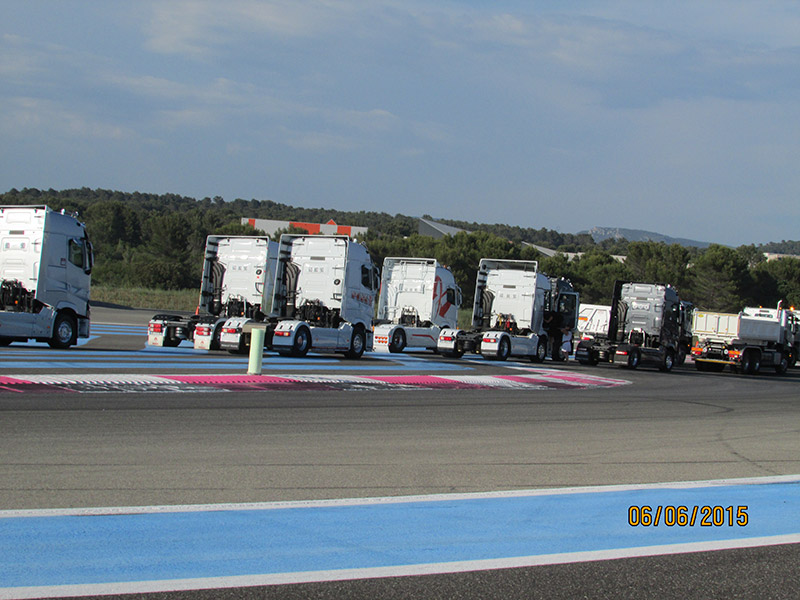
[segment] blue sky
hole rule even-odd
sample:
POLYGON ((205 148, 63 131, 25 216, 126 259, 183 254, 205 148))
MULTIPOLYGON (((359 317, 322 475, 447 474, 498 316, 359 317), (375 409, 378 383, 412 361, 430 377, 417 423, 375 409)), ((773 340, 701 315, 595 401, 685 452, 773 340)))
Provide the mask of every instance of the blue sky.
POLYGON ((574 232, 598 225, 635 228, 734 245, 800 238, 800 3, 774 1, 438 2, 380 0, 268 1, 0 1, 0 189, 87 187, 205 197, 268 199, 292 205, 435 216, 574 232))

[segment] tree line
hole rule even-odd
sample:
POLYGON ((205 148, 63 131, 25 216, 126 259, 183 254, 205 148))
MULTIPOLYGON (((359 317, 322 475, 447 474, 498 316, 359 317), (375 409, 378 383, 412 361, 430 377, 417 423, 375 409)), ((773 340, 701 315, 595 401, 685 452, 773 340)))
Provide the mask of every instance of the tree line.
MULTIPOLYGON (((109 286, 166 289, 193 289, 198 288, 206 237, 211 234, 253 235, 252 227, 241 225, 242 217, 327 223, 330 218, 342 224, 369 227, 369 233, 362 240, 379 266, 387 256, 433 257, 451 268, 464 293, 465 306, 471 305, 478 262, 482 258, 538 260, 541 272, 570 279, 584 303, 609 303, 614 280, 667 283, 677 288, 681 297, 704 309, 737 312, 744 306, 775 306, 780 301, 800 308, 800 260, 790 258, 766 262, 762 248, 752 245, 735 248, 717 245, 704 249, 652 242, 607 242, 595 245, 590 236, 569 234, 503 225, 487 225, 447 221, 471 230, 439 239, 418 235, 416 218, 398 214, 297 208, 269 201, 246 200, 223 201, 222 197, 197 199, 175 195, 157 195, 82 188, 58 191, 25 188, 0 194, 0 204, 48 204, 52 209, 77 211, 85 223, 96 252, 93 282, 109 286), (551 257, 540 254, 530 243, 583 253, 570 261, 562 252, 551 257), (612 254, 626 254, 625 263, 618 262, 612 254)), ((799 242, 783 242, 783 247, 791 248, 799 242)))

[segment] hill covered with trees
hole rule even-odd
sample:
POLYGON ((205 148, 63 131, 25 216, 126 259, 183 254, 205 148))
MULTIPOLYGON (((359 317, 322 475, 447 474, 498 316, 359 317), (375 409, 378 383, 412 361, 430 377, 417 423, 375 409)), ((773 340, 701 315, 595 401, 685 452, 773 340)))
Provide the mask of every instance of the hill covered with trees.
MULTIPOLYGON (((417 218, 369 211, 349 212, 319 208, 298 208, 266 200, 235 200, 228 202, 219 197, 198 199, 171 194, 159 195, 84 188, 60 191, 25 189, 0 193, 0 204, 47 204, 53 209, 77 211, 85 222, 95 249, 96 266, 92 281, 101 285, 163 289, 196 289, 199 285, 205 239, 209 234, 250 235, 254 229, 240 224, 242 217, 323 222, 334 219, 337 223, 369 227, 369 235, 363 240, 379 266, 386 256, 430 256, 451 267, 463 290, 467 307, 471 304, 478 261, 483 257, 539 260, 542 272, 569 278, 581 294, 583 302, 608 303, 615 279, 670 283, 678 289, 682 297, 706 309, 738 312, 745 305, 775 306, 780 299, 789 305, 800 306, 800 260, 788 259, 766 262, 762 253, 769 247, 743 246, 734 249, 716 244, 704 249, 653 242, 604 241, 597 245, 589 235, 564 234, 545 229, 531 229, 499 224, 492 225, 451 221, 441 221, 470 231, 439 239, 417 235, 417 218), (545 258, 525 242, 564 251, 584 253, 570 262, 564 254, 545 258), (614 259, 611 254, 626 254, 625 264, 614 259)), ((780 248, 800 247, 800 242, 782 242, 780 248)))

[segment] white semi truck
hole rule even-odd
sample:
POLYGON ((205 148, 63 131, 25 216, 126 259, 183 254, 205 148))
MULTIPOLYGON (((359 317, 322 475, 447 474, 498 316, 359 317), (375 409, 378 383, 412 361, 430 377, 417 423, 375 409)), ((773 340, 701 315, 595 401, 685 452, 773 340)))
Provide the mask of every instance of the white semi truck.
POLYGON ((0 206, 0 346, 5 346, 13 342, 33 339, 44 342, 55 348, 67 348, 76 344, 78 338, 89 338, 90 320, 89 299, 93 253, 84 224, 73 214, 53 211, 48 206, 0 206))
POLYGON ((281 238, 272 306, 277 319, 272 336, 272 348, 283 355, 304 356, 309 350, 344 353, 347 358, 360 358, 364 352, 372 348, 372 326, 376 296, 380 285, 379 270, 373 264, 367 250, 362 244, 340 235, 300 235, 284 234, 281 238))
POLYGON ((791 311, 782 309, 744 308, 740 313, 734 314, 700 311, 695 312, 693 326, 696 342, 692 349, 692 354, 697 369, 703 371, 722 371, 727 366, 743 374, 756 374, 763 366, 771 366, 779 374, 785 373, 787 369, 795 364, 800 348, 800 327, 797 316, 791 311))
POLYGON ((462 294, 450 269, 440 264, 434 258, 407 258, 389 257, 384 259, 381 275, 381 283, 374 337, 375 351, 397 353, 407 348, 421 348, 436 350, 441 329, 456 327, 459 308, 462 300, 462 294))
MULTIPOLYGON (((195 315, 187 316, 165 313, 155 315, 149 322, 148 345, 175 347, 184 339, 193 342, 195 348, 207 350, 221 350, 221 337, 225 328, 236 326, 227 324, 233 319, 263 322, 269 316, 277 257, 278 244, 263 236, 231 236, 209 235, 206 242, 198 308, 195 315)), ((240 350, 240 344, 246 342, 237 338, 234 350, 240 350)))
POLYGON ((597 334, 591 339, 582 339, 576 350, 576 359, 583 364, 595 365, 599 362, 612 362, 634 370, 643 362, 654 363, 661 371, 669 372, 678 361, 681 347, 682 332, 681 321, 681 301, 676 290, 668 285, 617 281, 614 288, 607 331, 603 334, 597 334))
POLYGON ((549 353, 559 359, 562 332, 575 330, 579 308, 579 299, 570 282, 562 278, 551 278, 540 272, 536 261, 484 259, 479 262, 472 316, 472 330, 468 331, 455 328, 441 329, 437 350, 444 356, 459 357, 466 353, 477 353, 490 360, 505 360, 512 356, 529 358, 535 362, 542 362, 549 353))

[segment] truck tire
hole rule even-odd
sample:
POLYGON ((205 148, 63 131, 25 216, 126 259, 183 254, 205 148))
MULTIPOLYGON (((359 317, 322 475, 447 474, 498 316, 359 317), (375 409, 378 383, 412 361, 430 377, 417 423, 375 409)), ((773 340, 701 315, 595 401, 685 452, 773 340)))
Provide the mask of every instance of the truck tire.
POLYGON ((675 363, 675 356, 673 350, 667 350, 664 354, 659 370, 663 372, 671 372, 673 367, 675 363))
POLYGON ((576 358, 580 364, 590 366, 596 366, 599 362, 597 353, 591 344, 584 341, 579 343, 575 353, 576 358))
POLYGON ((547 353, 547 338, 542 337, 538 341, 537 346, 535 354, 531 357, 531 361, 537 363, 541 363, 545 360, 547 353))
POLYGON ((64 349, 76 344, 77 340, 77 323, 75 318, 69 313, 61 312, 57 314, 54 324, 52 337, 47 343, 53 348, 64 349))
POLYGON ((758 373, 760 369, 760 356, 756 351, 750 350, 746 350, 743 355, 740 367, 740 373, 752 375, 758 373))
POLYGON ((499 342, 497 353, 496 360, 501 361, 506 361, 509 357, 511 353, 511 346, 510 339, 506 336, 502 336, 499 342))
POLYGON ((175 336, 167 332, 163 340, 163 347, 176 347, 180 345, 181 340, 175 336))
POLYGON ((210 343, 210 350, 217 351, 221 349, 220 342, 222 326, 220 325, 213 329, 211 342, 210 343))
POLYGON ((406 345, 406 339, 405 332, 401 329, 397 328, 393 333, 391 341, 389 345, 389 353, 402 353, 406 345))
POLYGON ((675 361, 675 365, 680 366, 684 364, 687 356, 687 352, 685 348, 681 347, 682 348, 679 348, 677 356, 675 361))
POLYGON ((365 331, 360 326, 354 329, 351 339, 349 350, 345 353, 345 357, 351 359, 359 359, 363 355, 366 345, 366 336, 365 331))
POLYGON ((311 335, 308 327, 301 325, 296 331, 291 350, 289 354, 294 357, 304 357, 308 352, 311 346, 311 335))
POLYGON ((786 353, 782 353, 779 363, 775 365, 774 369, 777 374, 785 374, 789 367, 790 360, 786 353))
POLYGON ((631 348, 628 354, 626 362, 625 367, 629 369, 634 370, 639 366, 640 360, 640 354, 638 348, 631 348))
POLYGON ((457 359, 462 357, 463 356, 463 352, 456 349, 456 350, 449 351, 443 350, 438 352, 444 357, 447 358, 455 358, 457 359))

